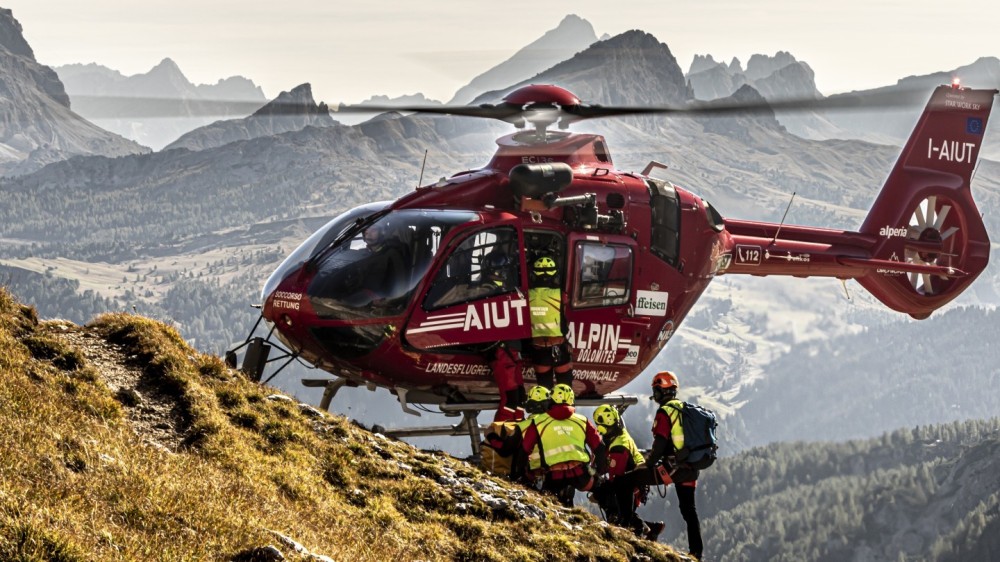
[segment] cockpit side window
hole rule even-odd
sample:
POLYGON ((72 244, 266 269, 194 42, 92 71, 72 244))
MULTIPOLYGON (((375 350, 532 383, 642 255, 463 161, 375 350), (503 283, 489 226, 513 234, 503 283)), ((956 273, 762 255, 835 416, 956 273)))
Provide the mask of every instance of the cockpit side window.
POLYGON ((517 232, 513 227, 503 227, 476 232, 465 239, 458 245, 436 275, 427 293, 423 306, 425 310, 432 310, 516 291, 520 277, 517 232))
POLYGON ((672 185, 668 182, 664 182, 648 179, 647 184, 649 188, 651 197, 650 203, 651 211, 651 236, 650 247, 653 254, 676 268, 678 261, 680 237, 680 209, 678 197, 672 185))

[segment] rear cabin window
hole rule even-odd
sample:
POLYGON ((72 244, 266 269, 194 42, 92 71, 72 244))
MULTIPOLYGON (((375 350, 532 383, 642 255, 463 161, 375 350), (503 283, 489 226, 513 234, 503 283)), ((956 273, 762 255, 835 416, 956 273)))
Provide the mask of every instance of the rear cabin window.
POLYGON ((654 255, 673 266, 677 266, 679 253, 680 209, 677 195, 672 185, 666 182, 647 180, 651 198, 650 202, 651 210, 651 239, 650 248, 654 255))
POLYGON ((628 246, 600 244, 589 242, 579 242, 576 247, 578 277, 573 297, 573 306, 579 308, 622 305, 628 301, 633 260, 632 250, 628 246))

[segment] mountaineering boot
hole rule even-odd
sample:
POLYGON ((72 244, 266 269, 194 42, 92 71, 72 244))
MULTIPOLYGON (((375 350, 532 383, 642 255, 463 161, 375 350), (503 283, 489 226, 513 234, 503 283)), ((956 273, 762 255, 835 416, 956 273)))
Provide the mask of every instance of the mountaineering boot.
POLYGON ((654 522, 647 522, 648 528, 644 536, 645 540, 655 541, 665 528, 665 523, 662 521, 656 521, 654 522))

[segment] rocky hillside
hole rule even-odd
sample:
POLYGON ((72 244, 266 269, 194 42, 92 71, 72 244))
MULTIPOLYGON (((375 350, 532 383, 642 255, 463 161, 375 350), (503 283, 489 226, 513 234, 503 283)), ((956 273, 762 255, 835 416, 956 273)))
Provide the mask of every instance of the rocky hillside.
POLYGON ((32 49, 24 39, 21 26, 10 10, 0 8, 0 175, 14 175, 32 172, 49 163, 63 160, 78 155, 118 156, 148 152, 146 148, 102 129, 87 121, 71 110, 69 97, 55 72, 36 61, 32 49))
POLYGON ((532 491, 488 476, 476 467, 441 453, 414 449, 251 383, 213 356, 202 355, 186 345, 177 331, 143 317, 123 314, 103 315, 84 327, 62 322, 39 322, 33 308, 22 306, 0 289, 0 560, 120 560, 475 560, 674 561, 684 559, 665 546, 634 538, 630 533, 602 523, 581 508, 565 509, 532 491))
POLYGON ((768 99, 808 97, 821 97, 816 88, 813 71, 807 63, 797 60, 788 52, 779 51, 773 56, 758 54, 751 56, 744 70, 740 61, 734 58, 728 65, 717 61, 710 55, 696 55, 686 76, 692 87, 696 99, 707 100, 729 97, 743 85, 751 85, 768 99))

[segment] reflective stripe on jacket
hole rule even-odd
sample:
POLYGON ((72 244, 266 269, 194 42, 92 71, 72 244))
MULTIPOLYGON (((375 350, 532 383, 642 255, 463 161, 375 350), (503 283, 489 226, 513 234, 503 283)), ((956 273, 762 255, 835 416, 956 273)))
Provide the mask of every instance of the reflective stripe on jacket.
POLYGON ((587 418, 575 413, 567 419, 561 420, 556 419, 545 413, 538 416, 534 422, 539 435, 542 458, 547 467, 565 462, 576 461, 589 463, 591 459, 587 450, 586 439, 587 418))
POLYGON ((561 315, 561 291, 555 288, 543 287, 536 287, 529 290, 529 305, 532 334, 532 338, 545 337, 555 337, 562 336, 561 315))

